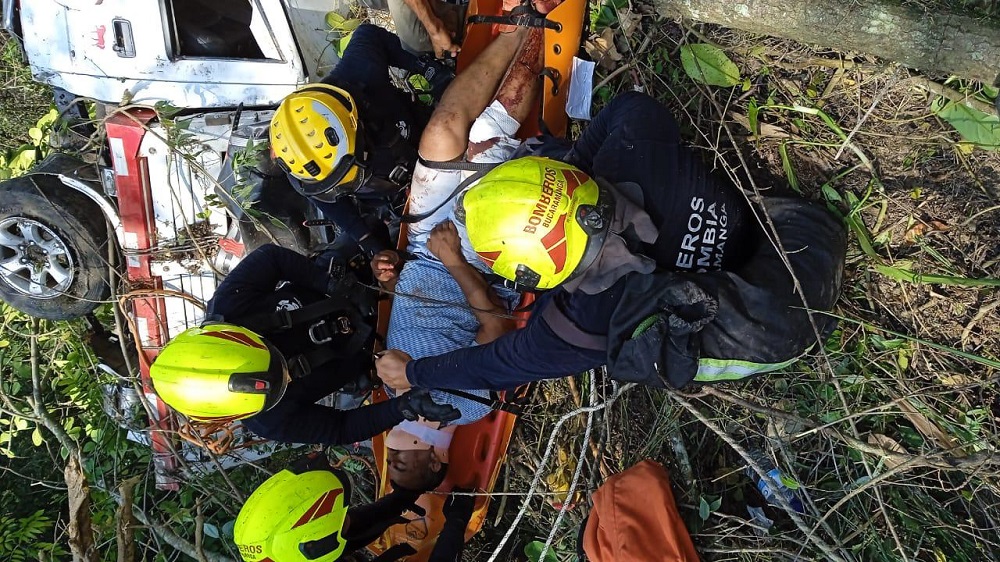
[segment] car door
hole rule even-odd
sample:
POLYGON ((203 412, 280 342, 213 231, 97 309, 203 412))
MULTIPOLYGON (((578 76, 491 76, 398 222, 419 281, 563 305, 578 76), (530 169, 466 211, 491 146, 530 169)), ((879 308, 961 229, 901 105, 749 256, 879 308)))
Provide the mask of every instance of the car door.
MULTIPOLYGON (((153 1, 117 0, 35 0, 21 3, 21 18, 25 50, 36 79, 75 94, 110 103, 128 102, 150 104, 163 100, 182 108, 233 107, 241 103, 251 106, 275 105, 297 85, 305 81, 305 70, 282 4, 279 0, 157 0, 153 1)), ((315 27, 324 28, 320 20, 315 27)))

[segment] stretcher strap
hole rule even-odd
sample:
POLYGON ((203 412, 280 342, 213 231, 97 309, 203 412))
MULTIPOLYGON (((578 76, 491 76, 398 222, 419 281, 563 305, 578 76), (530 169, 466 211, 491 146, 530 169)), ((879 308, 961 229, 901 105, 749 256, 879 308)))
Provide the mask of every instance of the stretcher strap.
POLYGON ((482 166, 478 171, 461 182, 448 196, 432 209, 415 215, 405 214, 401 217, 401 222, 406 223, 415 223, 427 219, 435 213, 469 186, 473 183, 481 178, 490 170, 498 165, 498 163, 482 164, 459 162, 452 162, 450 163, 435 163, 437 164, 455 166, 451 168, 441 166, 435 169, 449 169, 466 170, 470 168, 458 167, 459 165, 482 166))
POLYGON ((491 24, 512 25, 525 27, 551 29, 557 32, 562 31, 562 24, 558 22, 546 19, 545 16, 535 13, 523 13, 515 15, 514 14, 502 16, 496 15, 474 15, 469 17, 467 21, 471 24, 491 24))
POLYGON ((435 389, 443 392, 461 398, 476 402, 487 406, 495 410, 504 411, 516 416, 520 416, 523 412, 522 405, 502 401, 498 399, 485 397, 455 389, 435 389))

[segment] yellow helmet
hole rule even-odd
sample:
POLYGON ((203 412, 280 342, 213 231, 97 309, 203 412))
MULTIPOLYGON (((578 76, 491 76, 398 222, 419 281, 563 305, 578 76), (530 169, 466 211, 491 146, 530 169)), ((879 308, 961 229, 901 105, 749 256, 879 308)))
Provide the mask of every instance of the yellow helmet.
POLYGON ((230 324, 216 323, 186 330, 171 340, 163 349, 149 369, 154 389, 159 397, 174 409, 191 419, 202 421, 226 421, 246 418, 269 408, 281 400, 290 378, 286 361, 282 354, 259 335, 243 327, 230 324))
POLYGON ((345 549, 346 543, 342 533, 348 509, 350 490, 344 485, 348 480, 339 478, 322 455, 314 455, 300 460, 296 465, 272 476, 253 492, 240 511, 235 523, 234 538, 242 558, 247 562, 330 562, 338 559, 345 549))
POLYGON ((356 189, 362 182, 363 172, 358 163, 364 160, 363 136, 355 102, 349 92, 331 85, 318 83, 305 86, 286 97, 275 111, 270 124, 270 145, 278 165, 287 173, 294 188, 305 196, 333 202, 339 193, 356 189))
POLYGON ((472 247, 486 264, 497 274, 532 289, 548 289, 556 286, 587 268, 599 253, 612 217, 613 198, 585 173, 569 164, 543 157, 529 156, 504 163, 489 171, 460 198, 457 218, 465 223, 472 247))

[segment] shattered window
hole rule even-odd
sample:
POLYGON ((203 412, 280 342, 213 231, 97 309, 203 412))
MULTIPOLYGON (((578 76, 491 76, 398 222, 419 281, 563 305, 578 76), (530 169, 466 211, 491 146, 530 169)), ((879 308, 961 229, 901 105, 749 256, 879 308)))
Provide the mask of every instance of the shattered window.
POLYGON ((229 0, 225 2, 214 0, 167 0, 172 28, 173 55, 177 57, 250 59, 279 59, 277 49, 262 16, 258 0, 229 0))

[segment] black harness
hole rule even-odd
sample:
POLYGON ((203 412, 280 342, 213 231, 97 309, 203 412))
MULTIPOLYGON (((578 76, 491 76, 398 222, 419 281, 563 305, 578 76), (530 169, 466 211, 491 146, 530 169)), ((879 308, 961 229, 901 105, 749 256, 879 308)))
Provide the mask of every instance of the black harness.
POLYGON ((287 358, 290 377, 295 379, 307 376, 316 368, 335 359, 351 356, 361 350, 373 335, 373 330, 360 311, 359 306, 343 294, 337 294, 294 310, 282 310, 257 314, 239 319, 236 323, 264 336, 296 327, 305 326, 313 346, 312 350, 287 358), (336 339, 342 340, 336 345, 328 345, 336 339))

